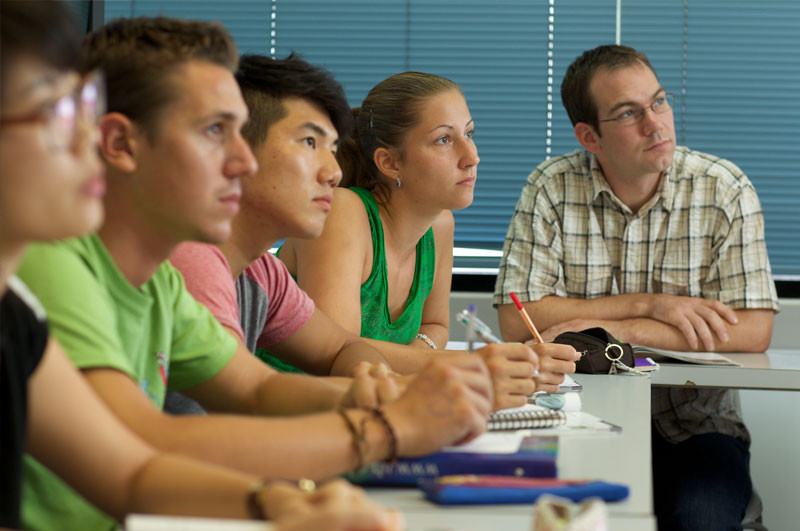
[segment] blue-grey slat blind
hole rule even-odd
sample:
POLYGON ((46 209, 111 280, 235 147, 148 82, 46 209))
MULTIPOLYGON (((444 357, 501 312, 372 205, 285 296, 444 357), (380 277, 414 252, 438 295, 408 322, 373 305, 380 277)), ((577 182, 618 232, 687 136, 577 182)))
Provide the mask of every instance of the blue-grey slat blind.
POLYGON ((553 39, 554 60, 552 133, 551 156, 557 156, 580 147, 574 135, 571 123, 561 102, 560 87, 566 69, 573 60, 585 50, 601 44, 614 42, 616 24, 615 20, 616 12, 615 2, 611 1, 574 0, 564 1, 556 0, 554 8, 555 25, 553 39))
POLYGON ((682 92, 685 86, 684 65, 684 50, 688 61, 688 36, 685 32, 684 5, 682 1, 676 0, 669 2, 652 2, 652 0, 625 0, 621 18, 622 29, 621 40, 623 44, 633 47, 645 53, 658 74, 659 80, 668 92, 676 94, 677 99, 674 112, 677 140, 678 144, 686 144, 685 127, 687 118, 684 108, 686 97, 682 92))
POLYGON ((104 2, 104 20, 109 21, 115 18, 145 16, 162 16, 201 20, 215 20, 220 22, 229 30, 241 52, 269 54, 270 50, 271 15, 272 3, 268 0, 245 0, 225 1, 191 0, 113 0, 104 2))
MULTIPOLYGON (((431 71, 454 79, 462 87, 476 122, 476 140, 481 160, 474 204, 456 214, 456 246, 500 249, 513 208, 527 174, 548 155, 555 156, 578 147, 560 100, 560 83, 567 65, 585 49, 615 41, 615 0, 439 0, 238 0, 224 3, 175 0, 130 0, 105 2, 105 18, 154 14, 221 21, 231 32, 242 51, 284 56, 293 50, 331 70, 344 85, 350 104, 358 106, 371 86, 395 72, 407 70, 431 71)), ((622 41, 647 53, 666 89, 679 95, 675 115, 679 143, 731 159, 745 171, 756 186, 765 211, 768 249, 776 275, 800 275, 800 217, 789 212, 800 207, 800 187, 793 186, 791 168, 800 157, 794 144, 800 128, 800 100, 792 94, 800 85, 800 68, 793 51, 800 49, 800 3, 783 0, 744 1, 696 0, 674 1, 626 0, 622 2, 622 41)))
POLYGON ((322 0, 278 0, 276 15, 277 40, 276 57, 284 57, 293 51, 299 53, 309 62, 323 66, 335 74, 337 79, 344 85, 350 106, 359 106, 369 89, 383 79, 397 72, 406 70, 408 61, 408 9, 405 1, 387 0, 356 0, 337 2, 322 0))
POLYGON ((765 213, 767 246, 775 275, 800 275, 800 185, 797 174, 800 152, 797 145, 800 134, 800 61, 797 56, 800 45, 800 3, 783 0, 761 0, 757 2, 727 0, 721 10, 719 2, 711 0, 690 0, 689 5, 688 29, 689 43, 687 93, 687 143, 694 148, 728 158, 741 167, 755 185, 765 213))

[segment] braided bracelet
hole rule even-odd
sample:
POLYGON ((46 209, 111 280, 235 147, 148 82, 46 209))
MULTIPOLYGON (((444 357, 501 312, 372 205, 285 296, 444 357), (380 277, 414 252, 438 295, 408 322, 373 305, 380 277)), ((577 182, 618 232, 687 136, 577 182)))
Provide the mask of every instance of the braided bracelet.
POLYGON ((429 338, 426 334, 420 333, 416 334, 416 338, 421 340, 427 344, 431 349, 437 349, 437 347, 433 340, 429 338))
POLYGON ((357 458, 357 471, 364 467, 364 454, 363 450, 364 436, 364 430, 360 434, 356 426, 347 414, 344 408, 339 408, 337 411, 344 421, 352 436, 352 445, 357 458))
POLYGON ((251 519, 260 520, 266 520, 268 519, 258 499, 260 494, 269 484, 265 481, 260 481, 253 483, 247 492, 246 505, 248 513, 251 519))
POLYGON ((387 463, 395 464, 398 456, 398 440, 395 431, 389 422, 382 410, 378 408, 374 408, 370 410, 373 415, 384 427, 389 439, 390 447, 390 455, 386 460, 387 463))

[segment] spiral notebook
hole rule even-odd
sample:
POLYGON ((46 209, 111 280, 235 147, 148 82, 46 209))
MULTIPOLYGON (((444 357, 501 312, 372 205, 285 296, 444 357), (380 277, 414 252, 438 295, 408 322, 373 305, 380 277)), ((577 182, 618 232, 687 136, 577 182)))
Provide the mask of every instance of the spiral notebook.
POLYGON ((499 411, 490 415, 488 423, 488 430, 493 431, 526 429, 549 428, 561 425, 566 423, 566 414, 561 410, 556 410, 532 404, 528 404, 518 408, 511 408, 499 411))

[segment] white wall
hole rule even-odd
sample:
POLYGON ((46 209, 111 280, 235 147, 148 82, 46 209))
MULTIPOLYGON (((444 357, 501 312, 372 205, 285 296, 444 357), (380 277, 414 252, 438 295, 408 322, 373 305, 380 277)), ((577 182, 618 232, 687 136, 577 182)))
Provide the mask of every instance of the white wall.
MULTIPOLYGON (((740 391, 743 417, 752 434, 751 461, 751 472, 754 483, 764 503, 764 523, 773 531, 796 530, 800 521, 800 504, 798 498, 800 491, 800 392, 782 391, 740 391)), ((464 339, 465 328, 452 317, 472 303, 476 305, 478 317, 499 334, 497 315, 491 304, 492 294, 484 292, 453 292, 450 299, 451 311, 450 336, 454 341, 464 339)), ((800 299, 785 299, 780 301, 782 310, 775 318, 771 348, 798 348, 800 324, 800 299)))

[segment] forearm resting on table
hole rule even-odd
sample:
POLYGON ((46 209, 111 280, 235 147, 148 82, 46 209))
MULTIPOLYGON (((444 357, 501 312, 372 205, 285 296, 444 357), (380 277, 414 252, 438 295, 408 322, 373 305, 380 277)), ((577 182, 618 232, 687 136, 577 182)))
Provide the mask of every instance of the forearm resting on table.
MULTIPOLYGON (((772 310, 740 310, 735 312, 738 319, 738 324, 723 323, 728 335, 728 341, 723 341, 714 333, 714 350, 722 352, 764 352, 768 347, 770 342, 774 315, 772 310)), ((686 338, 679 329, 671 325, 649 318, 636 318, 623 320, 601 320, 597 324, 606 328, 616 337, 622 341, 664 349, 686 351, 692 350, 686 338)), ((700 349, 704 349, 701 342, 700 349)))
POLYGON ((364 338, 364 339, 374 345, 384 356, 388 361, 392 370, 402 375, 409 376, 416 374, 424 368, 432 359, 444 359, 462 356, 469 353, 465 350, 433 349, 421 342, 419 347, 416 342, 409 345, 398 344, 384 341, 364 338))
MULTIPOLYGON (((27 433, 27 450, 82 495, 104 511, 120 519, 129 512, 148 512, 226 517, 246 517, 246 494, 256 477, 181 456, 158 454, 153 444, 147 444, 123 421, 156 416, 155 423, 143 422, 145 426, 159 425, 159 419, 166 416, 157 411, 134 383, 127 379, 122 380, 122 393, 131 392, 133 400, 121 399, 123 403, 144 404, 145 414, 141 417, 127 410, 122 416, 114 415, 65 356, 57 342, 51 338, 42 361, 29 382, 30 397, 27 433)), ((110 385, 111 393, 121 386, 110 385)))
MULTIPOLYGON (((423 323, 420 328, 418 333, 426 335, 437 347, 437 350, 445 349, 449 336, 449 330, 447 325, 436 323, 423 323)), ((418 338, 411 342, 413 346, 430 348, 429 344, 418 338)))
POLYGON ((415 342, 410 345, 406 345, 368 338, 362 338, 368 343, 379 351, 387 361, 391 369, 396 372, 402 374, 413 374, 422 370, 426 364, 444 351, 438 349, 434 350, 423 344, 417 347, 415 342))
MULTIPOLYGON (((227 415, 167 417, 161 430, 149 430, 146 436, 151 443, 164 450, 189 456, 248 472, 267 479, 297 479, 305 477, 317 480, 334 476, 355 468, 358 460, 353 447, 353 437, 340 415, 332 412, 291 418, 263 418, 227 415)), ((375 422, 366 422, 364 463, 387 458, 389 447, 385 432, 375 422)), ((371 418, 368 411, 348 410, 348 415, 358 427, 363 417, 371 418)))
POLYGON ((151 458, 136 476, 127 499, 128 505, 126 512, 133 512, 196 516, 203 517, 252 518, 247 502, 250 489, 256 481, 256 477, 243 474, 227 468, 199 462, 178 455, 160 454, 151 458))
MULTIPOLYGON (((647 309, 647 294, 624 294, 593 299, 579 299, 554 296, 547 296, 537 301, 531 302, 523 302, 524 307, 539 331, 543 331, 559 323, 575 319, 593 319, 622 320, 644 315, 647 309)), ((532 335, 513 303, 498 305, 498 318, 503 339, 507 341, 523 341, 531 339, 532 335)))
POLYGON ((342 377, 317 377, 301 374, 276 373, 269 376, 257 393, 257 402, 253 413, 265 415, 293 415, 333 410, 337 408, 351 383, 353 379, 342 377))

